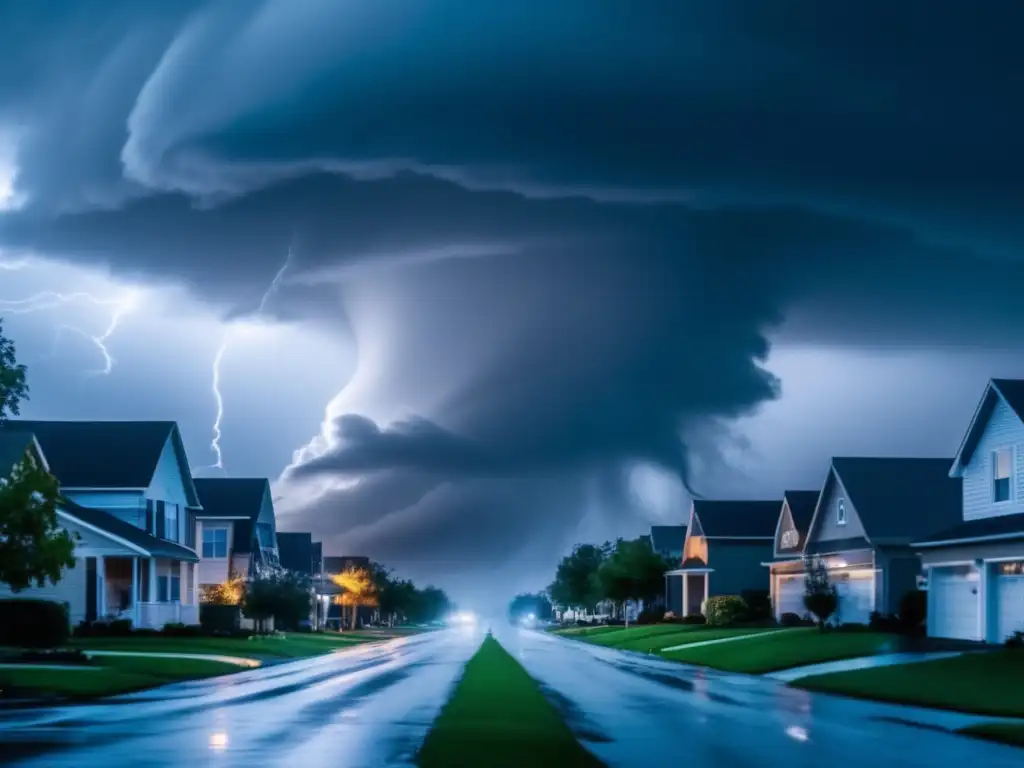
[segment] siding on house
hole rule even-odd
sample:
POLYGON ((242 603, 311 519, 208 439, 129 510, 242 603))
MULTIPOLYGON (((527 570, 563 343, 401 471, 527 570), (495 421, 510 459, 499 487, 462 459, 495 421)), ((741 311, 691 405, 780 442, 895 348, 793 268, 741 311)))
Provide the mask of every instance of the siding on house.
POLYGON ((849 495, 845 492, 834 471, 829 474, 826 490, 813 523, 815 530, 809 533, 809 540, 818 541, 825 541, 861 538, 866 538, 865 530, 849 495), (839 499, 844 499, 847 523, 840 525, 837 521, 839 499))
POLYGON ((228 580, 233 546, 234 521, 211 519, 207 520, 199 519, 196 523, 196 549, 200 556, 197 568, 197 584, 202 585, 209 585, 220 584, 228 580), (221 558, 212 558, 202 557, 203 531, 204 527, 213 528, 227 528, 227 557, 221 558))
POLYGON ((773 558, 773 541, 736 541, 708 539, 708 565, 715 570, 709 576, 709 596, 724 595, 737 595, 746 590, 768 590, 770 585, 769 571, 761 564, 773 558))
POLYGON ((136 527, 145 530, 146 513, 145 508, 146 504, 143 492, 139 491, 105 491, 74 491, 64 492, 67 498, 78 505, 92 509, 99 509, 136 527))
POLYGON ((898 613, 901 599, 909 591, 917 589, 917 578, 922 572, 921 560, 910 551, 901 549, 895 552, 885 551, 876 553, 877 563, 883 569, 879 575, 879 580, 884 582, 884 590, 876 602, 877 610, 886 613, 898 613))
POLYGON ((989 543, 982 542, 964 545, 922 550, 920 555, 921 561, 924 566, 958 563, 972 564, 979 559, 1003 559, 1024 558, 1024 542, 1020 541, 1012 542, 1001 542, 997 541, 989 543))
POLYGON ((998 398, 969 463, 963 470, 963 516, 966 521, 995 516, 1024 513, 1024 424, 1017 415, 1001 398, 998 398), (994 450, 1011 446, 1014 450, 1014 488, 1009 502, 996 504, 993 500, 993 477, 992 454, 994 450))
POLYGON ((174 449, 174 440, 169 437, 162 451, 153 477, 149 487, 145 493, 145 498, 157 501, 163 501, 167 504, 174 504, 178 506, 178 536, 176 540, 185 543, 188 520, 187 508, 188 504, 188 494, 186 489, 185 480, 174 449))

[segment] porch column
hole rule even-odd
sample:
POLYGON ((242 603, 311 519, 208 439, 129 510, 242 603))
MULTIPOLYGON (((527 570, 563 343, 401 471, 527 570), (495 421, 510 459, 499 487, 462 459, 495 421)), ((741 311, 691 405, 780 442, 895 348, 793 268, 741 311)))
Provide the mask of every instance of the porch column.
POLYGON ((148 569, 147 600, 145 601, 151 603, 156 602, 156 584, 157 580, 156 565, 156 561, 155 557, 150 557, 148 560, 148 569))
POLYGON ((705 571, 704 578, 704 600, 705 604, 709 597, 709 586, 710 574, 705 571))
POLYGON ((133 625, 138 627, 139 615, 138 605, 141 586, 140 584, 139 557, 134 555, 131 559, 132 566, 131 585, 131 609, 133 625))
POLYGON ((179 594, 179 601, 183 604, 190 604, 188 597, 189 582, 188 577, 188 564, 184 561, 179 561, 179 579, 180 583, 179 594))
POLYGON ((689 580, 686 573, 684 572, 681 579, 682 583, 682 616, 689 616, 688 584, 689 580))
POLYGON ((107 616, 105 572, 105 558, 102 554, 97 557, 97 588, 98 592, 97 599, 97 613, 100 618, 107 616))

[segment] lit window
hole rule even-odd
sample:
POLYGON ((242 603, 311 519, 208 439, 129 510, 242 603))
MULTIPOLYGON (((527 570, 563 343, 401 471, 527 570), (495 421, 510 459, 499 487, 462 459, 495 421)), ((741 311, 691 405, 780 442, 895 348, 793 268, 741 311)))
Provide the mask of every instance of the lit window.
POLYGON ((794 529, 789 529, 784 531, 781 538, 781 544, 783 548, 795 548, 798 544, 798 532, 794 529))
POLYGON ((227 558, 227 528, 204 528, 203 533, 202 556, 205 558, 227 558))
POLYGON ((1001 575, 1008 576, 1020 576, 1024 575, 1024 561, 1012 561, 1010 562, 1005 562, 1000 564, 999 568, 1001 575))
POLYGON ((993 452, 993 500, 997 503, 1011 500, 1012 486, 1013 453, 1011 449, 1001 449, 993 452))
POLYGON ((179 529, 178 504, 167 503, 164 508, 165 521, 164 525, 165 539, 176 542, 179 541, 179 529))
POLYGON ((847 521, 847 516, 845 504, 845 499, 839 498, 837 506, 837 524, 841 525, 845 525, 847 521))

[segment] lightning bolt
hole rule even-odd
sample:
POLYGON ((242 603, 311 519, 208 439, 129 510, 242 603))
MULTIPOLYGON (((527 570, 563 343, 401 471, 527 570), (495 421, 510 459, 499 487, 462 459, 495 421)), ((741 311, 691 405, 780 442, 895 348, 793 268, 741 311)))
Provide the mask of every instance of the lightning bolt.
MULTIPOLYGON (((124 317, 136 308, 139 292, 130 288, 125 295, 116 299, 104 299, 87 292, 60 293, 53 291, 44 291, 23 299, 0 301, 0 312, 20 314, 56 309, 78 301, 85 301, 101 307, 114 307, 109 324, 101 335, 92 335, 76 326, 60 324, 53 344, 55 348, 62 329, 71 331, 83 337, 95 345, 103 357, 104 367, 100 370, 88 372, 92 375, 109 375, 116 361, 109 351, 107 342, 116 330, 124 317)), ((19 269, 25 265, 15 262, 0 262, 0 269, 19 269)))
MULTIPOLYGON (((212 437, 210 448, 215 457, 215 462, 203 468, 224 471, 223 454, 220 442, 222 435, 222 425, 224 413, 224 404, 223 395, 220 387, 221 377, 221 365, 224 357, 232 341, 234 325, 229 325, 213 360, 212 367, 212 383, 211 388, 216 406, 216 413, 212 428, 212 437)), ((269 286, 262 296, 255 314, 257 318, 262 318, 266 310, 267 305, 270 300, 277 292, 285 274, 291 265, 293 258, 293 249, 289 248, 286 259, 274 276, 269 286)))

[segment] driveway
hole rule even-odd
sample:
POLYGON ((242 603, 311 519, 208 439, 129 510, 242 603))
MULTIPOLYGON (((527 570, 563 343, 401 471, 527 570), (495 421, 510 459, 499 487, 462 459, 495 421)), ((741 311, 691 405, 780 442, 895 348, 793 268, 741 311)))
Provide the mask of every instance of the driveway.
POLYGON ((164 768, 170 766, 300 766, 310 768, 409 764, 464 666, 481 642, 480 633, 453 630, 394 640, 382 645, 357 647, 336 654, 247 671, 220 678, 176 684, 151 691, 119 697, 109 703, 51 709, 4 711, 0 714, 0 763, 49 768, 88 768, 92 766, 164 768))
POLYGON ((990 768, 1024 765, 1024 753, 1019 749, 970 739, 944 730, 988 719, 807 693, 768 679, 717 672, 576 642, 546 634, 508 628, 497 631, 500 640, 547 689, 584 745, 610 766, 748 766, 752 768, 810 766, 837 759, 852 765, 909 766, 983 765, 990 768))

